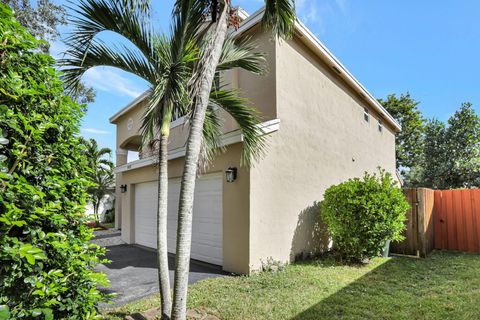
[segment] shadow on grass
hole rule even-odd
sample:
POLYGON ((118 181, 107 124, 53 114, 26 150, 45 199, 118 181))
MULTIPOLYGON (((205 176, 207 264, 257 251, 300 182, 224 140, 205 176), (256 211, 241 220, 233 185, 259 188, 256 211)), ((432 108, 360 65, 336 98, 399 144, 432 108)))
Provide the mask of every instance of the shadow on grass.
MULTIPOLYGON (((380 265, 368 273, 290 319, 298 320, 319 319, 480 319, 480 256, 470 254, 434 252, 428 259, 418 259, 402 257, 395 257, 380 265)), ((332 262, 332 268, 336 264, 332 262)))

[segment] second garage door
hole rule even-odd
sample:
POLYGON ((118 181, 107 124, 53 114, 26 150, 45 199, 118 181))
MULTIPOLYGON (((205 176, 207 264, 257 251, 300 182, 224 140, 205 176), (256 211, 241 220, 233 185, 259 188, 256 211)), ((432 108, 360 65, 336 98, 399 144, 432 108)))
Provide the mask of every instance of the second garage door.
MULTIPOLYGON (((222 175, 217 174, 204 176, 198 179, 196 183, 192 232, 192 246, 191 257, 194 259, 218 265, 223 265, 223 226, 222 191, 222 175)), ((141 245, 156 248, 156 219, 157 197, 157 182, 148 182, 135 185, 135 242, 141 245)), ((169 186, 168 211, 168 230, 167 235, 169 252, 175 252, 176 240, 177 215, 180 187, 180 179, 169 179, 169 186)))

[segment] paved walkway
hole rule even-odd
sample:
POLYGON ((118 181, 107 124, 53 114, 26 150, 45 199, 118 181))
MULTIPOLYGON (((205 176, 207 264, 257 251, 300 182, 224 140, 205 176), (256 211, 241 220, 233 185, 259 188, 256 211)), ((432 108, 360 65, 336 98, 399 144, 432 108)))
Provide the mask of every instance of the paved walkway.
MULTIPOLYGON (((118 293, 114 300, 114 304, 107 307, 118 306, 158 293, 158 272, 156 266, 156 254, 154 250, 149 249, 133 245, 128 245, 121 241, 119 230, 96 231, 96 238, 92 241, 107 248, 107 259, 111 260, 111 263, 104 265, 100 265, 97 269, 106 273, 111 281, 111 285, 105 291, 118 293)), ((224 276, 226 273, 222 271, 220 267, 192 260, 190 264, 190 270, 189 283, 191 284, 204 279, 224 276)), ((173 285, 174 265, 174 257, 172 254, 169 258, 170 280, 173 285)))

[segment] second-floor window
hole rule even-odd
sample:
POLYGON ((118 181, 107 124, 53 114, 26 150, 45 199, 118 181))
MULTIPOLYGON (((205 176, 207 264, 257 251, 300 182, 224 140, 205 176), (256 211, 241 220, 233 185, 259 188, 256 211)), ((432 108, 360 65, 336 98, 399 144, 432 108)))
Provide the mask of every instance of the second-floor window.
POLYGON ((366 108, 364 108, 364 120, 367 122, 369 122, 370 117, 369 110, 366 108))

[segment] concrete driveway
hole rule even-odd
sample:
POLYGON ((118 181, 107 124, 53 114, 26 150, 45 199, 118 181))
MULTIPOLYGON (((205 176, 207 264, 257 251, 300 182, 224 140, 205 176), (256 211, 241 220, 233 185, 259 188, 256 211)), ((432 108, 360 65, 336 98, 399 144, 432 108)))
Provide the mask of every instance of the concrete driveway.
MULTIPOLYGON (((118 306, 158 293, 158 277, 156 265, 156 254, 154 250, 133 245, 121 244, 121 240, 119 240, 119 232, 112 232, 108 233, 96 234, 96 238, 92 241, 107 247, 107 259, 111 260, 111 263, 99 266, 97 270, 107 273, 112 285, 105 290, 108 292, 114 292, 118 294, 114 300, 114 304, 107 307, 113 307, 118 306)), ((227 275, 220 267, 192 260, 190 264, 190 268, 189 283, 191 284, 203 279, 219 277, 227 275)), ((173 286, 174 266, 174 257, 172 254, 169 258, 170 280, 173 286)))

